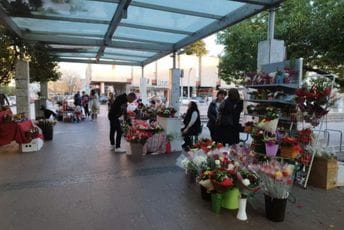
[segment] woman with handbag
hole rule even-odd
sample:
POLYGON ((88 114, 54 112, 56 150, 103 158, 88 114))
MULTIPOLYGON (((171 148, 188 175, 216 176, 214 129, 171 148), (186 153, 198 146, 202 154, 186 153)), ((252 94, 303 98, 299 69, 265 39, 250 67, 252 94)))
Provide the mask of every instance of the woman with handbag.
POLYGON ((216 127, 218 135, 218 140, 224 144, 228 144, 231 145, 239 143, 240 140, 239 137, 241 126, 239 122, 240 120, 240 115, 243 110, 243 102, 240 97, 238 90, 233 88, 228 91, 228 97, 220 104, 218 118, 216 122, 216 127))
POLYGON ((202 132, 201 128, 200 113, 198 109, 197 105, 195 102, 191 101, 188 106, 188 109, 185 116, 184 121, 183 119, 184 127, 180 130, 182 131, 182 135, 184 138, 184 142, 185 142, 182 146, 184 150, 188 151, 189 149, 192 145, 192 139, 191 141, 192 136, 197 136, 202 132))

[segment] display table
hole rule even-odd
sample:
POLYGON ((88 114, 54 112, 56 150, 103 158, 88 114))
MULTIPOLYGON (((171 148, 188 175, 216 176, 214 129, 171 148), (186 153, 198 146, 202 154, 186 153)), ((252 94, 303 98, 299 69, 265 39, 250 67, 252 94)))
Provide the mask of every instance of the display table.
POLYGON ((171 143, 171 150, 172 152, 177 151, 182 151, 182 147, 181 128, 181 122, 178 118, 174 117, 170 118, 171 117, 162 117, 158 116, 157 119, 158 122, 165 131, 166 135, 169 136, 173 136, 171 143))

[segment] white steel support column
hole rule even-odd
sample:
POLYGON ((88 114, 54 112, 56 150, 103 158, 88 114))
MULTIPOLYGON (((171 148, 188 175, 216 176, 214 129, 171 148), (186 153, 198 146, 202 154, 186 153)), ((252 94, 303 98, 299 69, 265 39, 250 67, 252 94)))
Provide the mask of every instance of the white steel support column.
POLYGON ((100 82, 100 94, 103 95, 105 94, 105 83, 104 82, 100 82))
POLYGON ((29 65, 28 61, 18 60, 16 64, 16 72, 15 76, 16 86, 16 101, 17 113, 25 113, 26 116, 30 119, 31 119, 30 101, 29 88, 29 65))
POLYGON ((272 63, 271 56, 272 58, 271 50, 272 52, 272 42, 274 38, 275 22, 275 11, 276 10, 272 9, 269 11, 269 15, 268 32, 267 39, 269 42, 269 63, 272 63))
POLYGON ((147 99, 147 95, 146 80, 144 76, 144 66, 142 66, 141 69, 140 87, 140 94, 142 101, 144 104, 148 104, 147 99))
POLYGON ((170 71, 170 77, 169 82, 170 88, 169 86, 170 91, 169 100, 171 106, 175 108, 178 112, 177 113, 178 116, 179 112, 179 100, 180 92, 179 94, 180 86, 180 79, 181 73, 180 69, 177 69, 176 66, 176 54, 174 51, 172 58, 173 56, 173 67, 170 71))

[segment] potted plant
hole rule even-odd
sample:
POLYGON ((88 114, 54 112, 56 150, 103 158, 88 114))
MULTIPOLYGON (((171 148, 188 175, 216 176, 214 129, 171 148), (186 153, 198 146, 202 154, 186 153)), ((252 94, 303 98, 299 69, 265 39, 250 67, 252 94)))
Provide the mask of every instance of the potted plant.
POLYGON ((265 147, 265 152, 268 157, 275 157, 278 151, 279 145, 276 137, 273 133, 272 135, 264 137, 265 147))
POLYGON ((281 145, 280 151, 280 155, 285 158, 289 158, 293 159, 297 157, 299 155, 301 148, 296 138, 292 137, 287 135, 281 139, 280 147, 281 145))

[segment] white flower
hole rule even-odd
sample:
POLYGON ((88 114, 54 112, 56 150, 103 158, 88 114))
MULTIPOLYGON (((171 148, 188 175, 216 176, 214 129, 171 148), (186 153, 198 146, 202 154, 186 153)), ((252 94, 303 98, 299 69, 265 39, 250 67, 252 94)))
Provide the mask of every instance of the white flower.
POLYGON ((227 169, 229 170, 233 170, 234 169, 234 165, 233 164, 229 164, 227 169))
POLYGON ((248 179, 243 179, 242 182, 245 186, 249 186, 250 184, 250 180, 248 179))
POLYGON ((240 163, 237 161, 235 161, 234 164, 236 166, 240 166, 240 163))
POLYGON ((221 161, 220 163, 220 160, 215 160, 215 164, 218 165, 220 165, 221 161))

